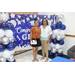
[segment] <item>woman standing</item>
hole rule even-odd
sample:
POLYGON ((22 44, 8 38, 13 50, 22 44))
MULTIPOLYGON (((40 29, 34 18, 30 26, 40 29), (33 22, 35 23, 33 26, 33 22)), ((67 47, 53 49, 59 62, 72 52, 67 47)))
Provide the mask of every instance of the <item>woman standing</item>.
POLYGON ((48 48, 49 42, 52 32, 50 26, 48 26, 48 21, 45 19, 42 20, 42 25, 40 26, 41 30, 41 38, 42 50, 43 58, 42 56, 41 60, 45 58, 45 54, 46 54, 46 58, 45 62, 49 61, 48 60, 48 48))
POLYGON ((33 48, 33 61, 32 62, 36 61, 34 60, 39 61, 37 58, 38 47, 41 46, 40 35, 40 31, 41 31, 40 27, 38 27, 39 24, 37 18, 36 20, 35 18, 34 23, 35 26, 31 28, 31 34, 30 41, 32 42, 36 42, 36 44, 31 44, 31 45, 33 48))

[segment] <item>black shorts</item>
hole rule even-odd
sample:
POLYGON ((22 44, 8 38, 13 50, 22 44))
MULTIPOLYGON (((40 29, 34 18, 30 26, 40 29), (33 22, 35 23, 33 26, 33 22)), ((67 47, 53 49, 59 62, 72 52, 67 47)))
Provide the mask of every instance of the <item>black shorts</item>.
POLYGON ((32 40, 36 40, 37 42, 37 44, 35 45, 30 45, 33 47, 37 47, 41 46, 41 43, 40 38, 35 38, 37 39, 32 38, 32 40))

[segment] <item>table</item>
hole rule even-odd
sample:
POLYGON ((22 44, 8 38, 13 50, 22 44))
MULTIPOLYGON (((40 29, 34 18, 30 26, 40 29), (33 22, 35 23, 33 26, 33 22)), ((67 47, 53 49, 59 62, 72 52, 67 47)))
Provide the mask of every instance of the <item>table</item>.
POLYGON ((58 56, 56 57, 50 61, 48 62, 75 62, 75 61, 68 59, 58 56))

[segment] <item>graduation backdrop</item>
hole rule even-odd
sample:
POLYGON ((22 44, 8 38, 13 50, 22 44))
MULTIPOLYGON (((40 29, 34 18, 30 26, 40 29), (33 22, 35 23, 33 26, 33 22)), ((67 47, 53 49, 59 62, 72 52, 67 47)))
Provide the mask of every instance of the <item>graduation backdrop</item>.
POLYGON ((17 51, 22 50, 32 49, 32 47, 30 45, 30 31, 31 27, 35 26, 34 25, 34 19, 37 18, 39 22, 39 28, 41 25, 42 18, 43 20, 44 18, 48 20, 49 26, 51 26, 54 22, 54 15, 39 15, 25 14, 9 14, 9 18, 8 22, 11 23, 15 24, 14 25, 13 34, 14 32, 15 42, 13 42, 17 45, 16 46, 15 50, 17 51))

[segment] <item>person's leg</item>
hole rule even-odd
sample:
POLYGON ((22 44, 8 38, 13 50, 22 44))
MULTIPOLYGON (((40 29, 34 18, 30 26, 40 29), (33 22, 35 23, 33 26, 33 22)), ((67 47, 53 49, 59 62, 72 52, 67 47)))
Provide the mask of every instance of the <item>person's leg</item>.
POLYGON ((36 47, 33 47, 33 63, 35 61, 36 55, 36 47))
POLYGON ((42 53, 43 57, 42 56, 41 60, 45 58, 44 52, 45 54, 44 49, 44 40, 41 40, 42 49, 42 53))
POLYGON ((44 47, 45 50, 46 58, 45 62, 49 61, 48 60, 48 47, 49 43, 47 44, 46 40, 44 43, 45 45, 45 49, 44 47))
POLYGON ((37 58, 38 47, 36 47, 36 58, 35 56, 36 61, 39 61, 37 58))

